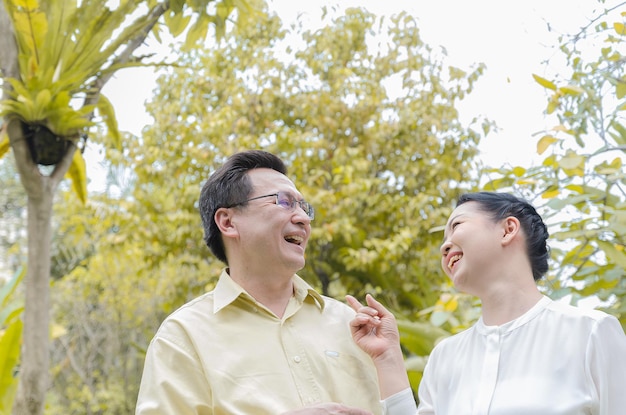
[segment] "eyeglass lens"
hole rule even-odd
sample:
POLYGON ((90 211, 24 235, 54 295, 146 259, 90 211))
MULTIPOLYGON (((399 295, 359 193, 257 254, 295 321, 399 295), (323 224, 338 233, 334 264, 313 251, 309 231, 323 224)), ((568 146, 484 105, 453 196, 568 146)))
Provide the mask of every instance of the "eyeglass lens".
POLYGON ((297 204, 301 207, 306 214, 312 219, 314 219, 314 210, 312 206, 307 202, 303 200, 296 200, 291 194, 284 192, 278 192, 276 196, 277 198, 277 204, 286 209, 293 210, 295 209, 297 204))

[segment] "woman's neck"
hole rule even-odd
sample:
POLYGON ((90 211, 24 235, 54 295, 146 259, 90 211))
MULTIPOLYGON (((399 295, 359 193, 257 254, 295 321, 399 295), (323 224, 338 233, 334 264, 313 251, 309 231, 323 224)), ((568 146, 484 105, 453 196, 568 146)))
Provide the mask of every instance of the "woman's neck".
POLYGON ((533 307, 543 296, 541 292, 537 289, 536 285, 519 289, 512 289, 509 286, 507 292, 493 292, 488 295, 481 297, 483 322, 487 325, 492 326, 498 326, 511 321, 521 316, 533 307))

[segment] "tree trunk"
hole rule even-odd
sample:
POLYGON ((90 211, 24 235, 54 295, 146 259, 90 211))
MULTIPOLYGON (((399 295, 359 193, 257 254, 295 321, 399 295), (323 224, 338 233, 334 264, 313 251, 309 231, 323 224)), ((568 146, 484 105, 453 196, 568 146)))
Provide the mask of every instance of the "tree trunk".
POLYGON ((25 280, 26 298, 25 303, 23 344, 17 397, 14 408, 14 415, 43 415, 46 393, 48 386, 49 354, 50 286, 50 266, 51 224, 54 193, 69 167, 76 147, 72 145, 62 161, 54 167, 53 171, 49 176, 43 175, 33 161, 23 133, 22 124, 19 120, 13 119, 8 122, 7 131, 12 147, 21 181, 28 197, 28 224, 27 228, 28 244, 27 271, 25 280))
POLYGON ((28 267, 26 277, 26 296, 24 316, 24 322, 23 347, 20 372, 20 383, 15 408, 15 414, 42 414, 45 401, 45 396, 48 384, 49 350, 49 323, 50 297, 49 293, 51 222, 53 193, 45 191, 38 198, 28 197, 28 267))

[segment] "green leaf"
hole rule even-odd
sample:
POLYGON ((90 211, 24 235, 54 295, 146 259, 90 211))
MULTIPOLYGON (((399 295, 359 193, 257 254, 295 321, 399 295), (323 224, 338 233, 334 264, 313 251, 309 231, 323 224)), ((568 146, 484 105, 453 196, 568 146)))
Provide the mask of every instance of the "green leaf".
POLYGON ((622 245, 617 245, 609 242, 603 241, 597 241, 599 246, 605 253, 610 261, 613 262, 626 270, 626 254, 621 250, 616 247, 621 246, 622 245))
POLYGON ((584 167, 585 161, 585 157, 571 153, 559 159, 559 164, 562 168, 566 170, 579 169, 584 167))
POLYGON ((616 95, 618 99, 620 99, 626 96, 626 78, 623 78, 617 82, 616 89, 616 95))
POLYGON ((66 175, 71 179, 72 183, 72 188, 77 195, 80 201, 85 204, 87 200, 87 188, 86 165, 83 157, 80 151, 75 150, 71 165, 66 175))
POLYGON ((9 414, 13 405, 18 383, 15 374, 15 368, 19 360, 21 340, 23 329, 23 325, 22 321, 18 319, 9 325, 0 337, 0 413, 4 413, 9 414))
POLYGON ((401 337, 401 341, 404 346, 413 353, 419 355, 428 355, 436 342, 440 339, 451 335, 446 331, 430 324, 413 321, 406 321, 400 320, 397 322, 401 337))
POLYGON ((98 101, 97 106, 98 110, 104 121, 107 127, 109 135, 111 139, 112 147, 121 151, 122 149, 122 144, 121 135, 119 130, 114 108, 108 98, 101 94, 98 101))
POLYGON ((171 35, 175 37, 179 36, 187 27, 191 20, 191 16, 189 15, 186 16, 179 13, 173 15, 169 14, 165 14, 164 19, 165 23, 170 31, 171 35))
MULTIPOLYGON (((25 267, 21 267, 13 276, 13 277, 0 288, 0 306, 4 307, 9 303, 10 297, 15 291, 20 282, 22 281, 25 275, 26 271, 25 267)), ((0 319, 0 326, 5 322, 0 319)))

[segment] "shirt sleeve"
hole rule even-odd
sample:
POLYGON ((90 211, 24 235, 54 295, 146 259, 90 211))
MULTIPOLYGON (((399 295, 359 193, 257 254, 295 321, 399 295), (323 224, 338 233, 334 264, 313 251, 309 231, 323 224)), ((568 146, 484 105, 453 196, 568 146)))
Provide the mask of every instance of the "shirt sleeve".
POLYGON ((415 415, 417 412, 417 408, 411 389, 408 388, 391 396, 382 401, 383 410, 383 414, 388 415, 415 415))
POLYGON ((213 411, 211 405, 211 392, 195 353, 182 342, 163 337, 156 336, 148 348, 136 406, 136 415, 159 415, 166 414, 189 415, 211 415, 213 411))
POLYGON ((599 415, 623 415, 626 407, 626 394, 624 388, 626 384, 626 336, 618 320, 612 316, 608 316, 599 321, 592 332, 587 351, 588 368, 598 396, 599 406, 599 415))

